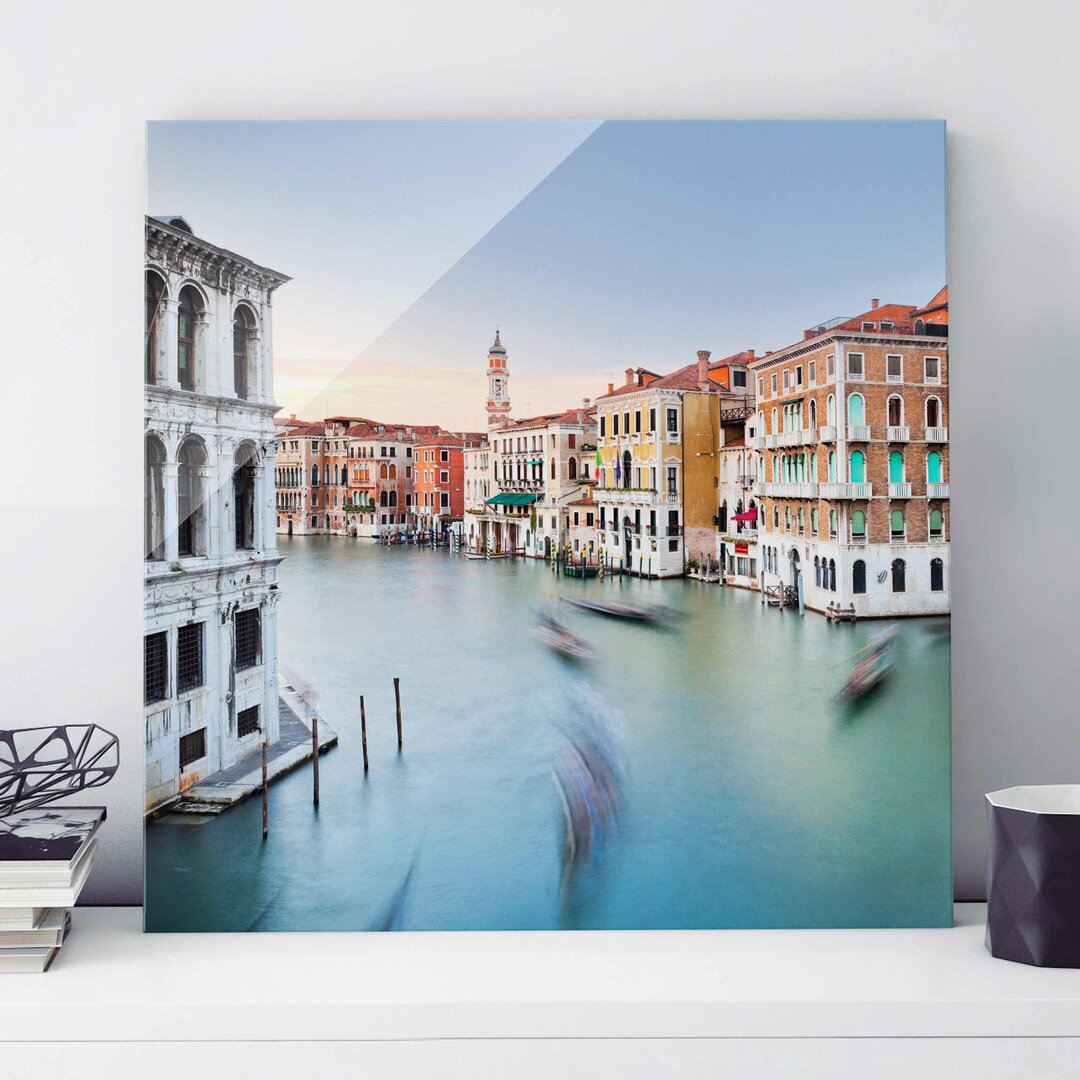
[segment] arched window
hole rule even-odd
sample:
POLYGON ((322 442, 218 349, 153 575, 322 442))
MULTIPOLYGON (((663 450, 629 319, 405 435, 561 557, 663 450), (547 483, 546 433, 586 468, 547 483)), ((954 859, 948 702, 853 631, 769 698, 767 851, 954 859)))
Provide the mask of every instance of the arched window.
POLYGON ((852 590, 853 594, 865 594, 866 590, 866 565, 864 561, 860 559, 854 562, 852 566, 852 590))
POLYGON ((831 483, 836 482, 836 455, 834 451, 830 451, 828 455, 828 481, 831 483))
POLYGON ((148 270, 145 275, 145 382, 152 385, 158 381, 158 354, 161 332, 164 292, 164 283, 158 274, 148 270))
POLYGON ((380 492, 379 503, 380 507, 387 507, 388 503, 388 497, 387 492, 384 490, 380 492))
POLYGON ((942 462, 941 455, 935 451, 931 451, 927 456, 927 483, 938 483, 942 482, 942 462))
POLYGON ((901 593, 906 591, 905 561, 901 559, 894 559, 891 566, 892 590, 895 593, 901 593))
POLYGON ((853 483, 860 483, 865 482, 866 475, 865 456, 863 452, 856 450, 851 453, 849 461, 849 480, 853 483))
POLYGON ((728 508, 726 498, 721 503, 718 512, 718 519, 717 523, 718 527, 721 532, 726 532, 727 528, 727 516, 728 508))
POLYGON ((623 452, 622 462, 623 484, 624 488, 630 488, 632 476, 632 456, 629 450, 623 452))
POLYGON ((319 481, 318 468, 317 464, 312 464, 311 469, 311 482, 312 486, 318 486, 319 481))
POLYGON ((933 558, 930 563, 930 569, 931 591, 944 591, 944 567, 942 558, 933 558))
POLYGON ((250 444, 243 444, 236 452, 234 458, 233 481, 234 521, 235 547, 239 550, 255 549, 256 545, 255 512, 256 468, 255 448, 250 444))
POLYGON ((817 537, 819 529, 819 510, 816 505, 811 508, 811 530, 812 536, 817 537))
POLYGON ((903 454, 899 451, 895 450, 889 453, 889 483, 901 483, 904 479, 904 461, 903 454))
POLYGON ((779 531, 779 509, 774 503, 773 514, 773 531, 779 531))
POLYGON ((798 525, 799 535, 805 535, 805 508, 800 507, 798 511, 798 525))
POLYGON ((927 427, 938 427, 942 426, 941 419, 941 407, 940 400, 936 397, 929 397, 926 402, 925 411, 925 422, 927 427))
POLYGON ((771 414, 771 432, 775 434, 779 433, 778 420, 778 411, 776 407, 773 407, 771 414))
POLYGON ((834 426, 836 422, 836 402, 834 394, 829 394, 827 398, 827 406, 826 410, 827 414, 826 422, 828 426, 834 426))
POLYGON ((194 286, 188 285, 180 293, 178 307, 177 340, 177 377, 181 389, 191 390, 195 389, 195 369, 197 324, 198 316, 203 307, 202 298, 194 286))
POLYGON ((837 534, 837 513, 835 509, 829 511, 829 527, 830 531, 829 535, 829 539, 835 538, 837 534))
POLYGON ((575 458, 571 456, 568 461, 568 474, 570 480, 575 480, 577 477, 577 463, 575 458))
POLYGON ((818 556, 815 556, 814 561, 815 586, 820 587, 821 585, 821 564, 818 556))
POLYGON ((851 534, 853 543, 865 542, 866 534, 866 516, 864 511, 857 509, 852 511, 851 520, 851 534))
POLYGON ((924 320, 920 318, 915 320, 914 325, 914 333, 917 335, 923 335, 925 332, 925 324, 924 320))
POLYGON ((397 476, 396 469, 396 465, 390 464, 387 469, 387 478, 390 480, 396 480, 397 476))
POLYGON ((848 396, 848 424, 851 426, 860 426, 865 424, 865 400, 861 394, 854 393, 848 396))
POLYGON ((905 515, 902 509, 893 509, 890 514, 890 538, 891 542, 903 542, 906 536, 905 515))
POLYGON ((828 586, 829 590, 835 592, 836 590, 836 565, 834 559, 830 559, 828 567, 828 586))
POLYGON ((388 498, 387 505, 392 508, 397 506, 397 493, 394 489, 388 492, 388 498))
POLYGON ((233 320, 233 371, 234 389, 238 398, 247 400, 250 390, 251 353, 255 326, 255 320, 251 310, 244 305, 239 305, 236 309, 233 320))
POLYGON ((932 508, 929 514, 929 535, 933 538, 940 538, 943 534, 943 511, 939 508, 932 508))
POLYGON ((166 455, 163 444, 158 438, 151 436, 146 438, 145 449, 145 486, 144 493, 145 527, 144 549, 146 560, 160 560, 164 558, 164 492, 163 469, 166 455))
POLYGON ((556 480, 556 462, 554 456, 550 460, 550 480, 556 480))
POLYGON ((809 415, 808 426, 810 430, 816 430, 817 424, 817 419, 816 400, 811 397, 809 404, 809 415))
POLYGON ((191 556, 204 553, 204 535, 202 478, 201 471, 207 460, 205 448, 198 438, 188 438, 181 446, 178 456, 177 491, 178 556, 191 556))

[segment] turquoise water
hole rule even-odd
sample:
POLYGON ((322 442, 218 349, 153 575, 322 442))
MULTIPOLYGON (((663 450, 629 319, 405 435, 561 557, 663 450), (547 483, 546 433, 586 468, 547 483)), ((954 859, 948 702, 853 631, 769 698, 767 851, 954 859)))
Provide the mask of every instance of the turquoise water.
POLYGON ((285 675, 317 687, 319 711, 340 736, 340 744, 321 758, 321 807, 312 807, 310 765, 271 788, 269 840, 261 839, 261 803, 257 797, 197 826, 167 818, 147 826, 146 925, 151 930, 336 930, 377 928, 413 865, 405 898, 402 929, 668 928, 951 925, 948 637, 927 633, 922 619, 901 622, 892 681, 875 697, 850 710, 834 701, 853 654, 881 624, 829 625, 821 616, 776 612, 751 592, 688 581, 577 581, 555 578, 543 563, 463 561, 447 552, 385 547, 344 537, 282 538, 279 652, 285 675), (583 677, 621 713, 627 769, 619 824, 599 866, 560 892, 560 828, 550 769, 561 740, 556 725, 572 710, 583 677), (534 638, 530 612, 561 593, 671 604, 688 614, 676 629, 662 631, 593 616, 565 606, 564 621, 593 644, 601 657, 589 672, 572 669, 534 638), (402 678, 404 751, 397 751, 392 677, 402 678), (362 773, 359 695, 367 702, 370 773, 362 773))

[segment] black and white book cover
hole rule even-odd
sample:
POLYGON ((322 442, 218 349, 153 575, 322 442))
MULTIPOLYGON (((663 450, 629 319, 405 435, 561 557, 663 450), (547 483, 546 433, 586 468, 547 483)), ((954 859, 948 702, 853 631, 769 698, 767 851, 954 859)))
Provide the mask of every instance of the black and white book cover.
POLYGON ((30 871, 46 874, 56 870, 71 871, 106 815, 105 807, 50 807, 25 810, 0 819, 0 888, 4 885, 9 877, 30 871))

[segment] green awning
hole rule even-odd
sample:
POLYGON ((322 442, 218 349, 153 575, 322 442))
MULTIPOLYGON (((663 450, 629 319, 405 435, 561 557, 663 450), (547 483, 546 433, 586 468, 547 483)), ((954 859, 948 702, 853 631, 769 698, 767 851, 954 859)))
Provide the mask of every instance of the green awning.
POLYGON ((526 506, 531 505, 543 497, 540 495, 517 493, 501 493, 493 497, 489 498, 485 501, 487 505, 500 506, 526 506))
POLYGON ((526 462, 527 465, 534 466, 543 464, 543 459, 536 459, 534 460, 530 460, 526 462))

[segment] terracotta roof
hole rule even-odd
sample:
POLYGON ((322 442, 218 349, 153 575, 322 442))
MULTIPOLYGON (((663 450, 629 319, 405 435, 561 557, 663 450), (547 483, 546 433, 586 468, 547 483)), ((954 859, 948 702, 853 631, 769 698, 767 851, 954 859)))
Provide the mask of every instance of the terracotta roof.
POLYGON ((560 413, 542 414, 537 416, 515 420, 511 420, 505 425, 492 431, 492 435, 501 432, 517 430, 524 428, 563 423, 567 424, 579 422, 578 414, 584 411, 586 423, 595 419, 596 413, 595 407, 591 406, 587 408, 581 406, 574 408, 568 409, 560 413))
POLYGON ((721 449, 744 448, 745 446, 745 438, 737 438, 724 443, 721 449))
MULTIPOLYGON (((634 374, 645 379, 643 383, 635 382, 614 387, 611 393, 598 396, 598 401, 650 388, 684 390, 698 390, 698 362, 694 361, 664 376, 658 376, 644 368, 636 368, 634 374)), ((710 360, 708 366, 709 373, 734 364, 748 364, 755 358, 747 351, 743 351, 718 360, 710 360)), ((720 386, 715 381, 710 380, 719 392, 720 386)))

